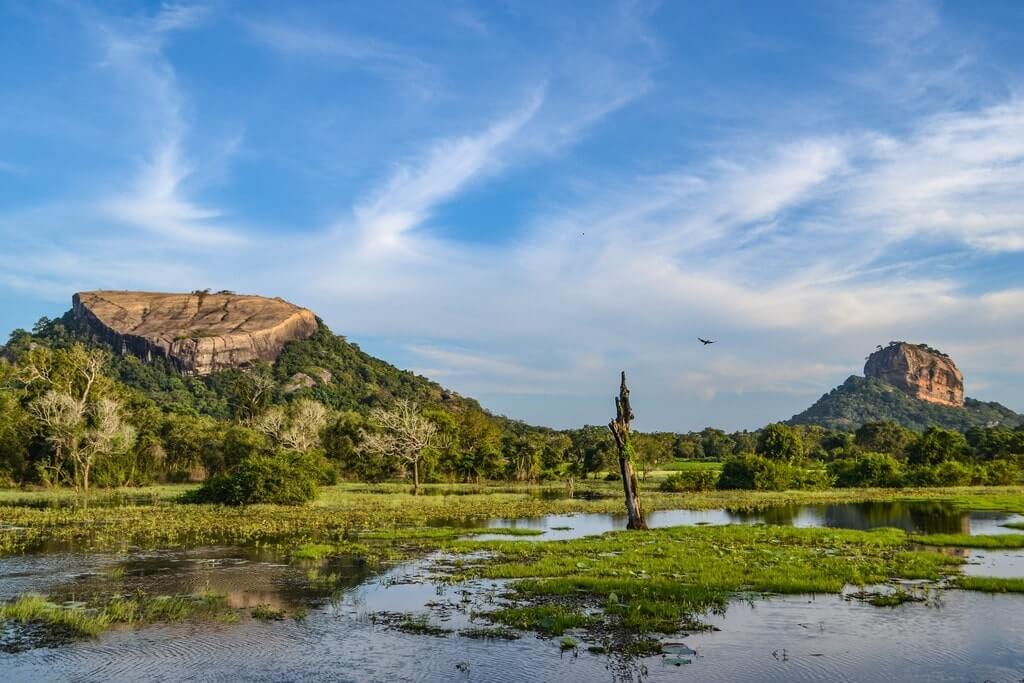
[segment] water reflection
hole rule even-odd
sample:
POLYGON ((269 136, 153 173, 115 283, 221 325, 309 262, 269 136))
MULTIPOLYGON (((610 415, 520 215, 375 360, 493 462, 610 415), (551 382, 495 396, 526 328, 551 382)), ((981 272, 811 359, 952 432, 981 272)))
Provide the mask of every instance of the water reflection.
MULTIPOLYGON (((677 681, 683 678, 705 681, 1019 681, 1024 675, 1024 596, 947 591, 935 602, 879 608, 834 596, 789 596, 751 603, 733 602, 725 615, 710 618, 722 631, 672 637, 698 652, 690 664, 680 668, 659 657, 627 661, 581 650, 563 654, 557 641, 527 634, 515 641, 479 640, 459 635, 462 629, 487 624, 478 616, 502 601, 503 585, 492 582, 449 583, 435 579, 437 555, 375 574, 353 561, 293 561, 271 548, 214 547, 124 553, 76 553, 64 547, 51 552, 0 558, 0 600, 27 592, 47 593, 60 600, 143 591, 155 595, 209 590, 226 594, 230 605, 243 611, 240 624, 184 623, 112 631, 95 640, 0 655, 3 681, 70 679, 86 681, 186 680, 497 681, 544 680, 579 681, 677 681), (258 622, 244 617, 246 609, 264 603, 278 609, 313 607, 305 621, 258 622), (416 635, 388 627, 379 614, 421 614, 441 635, 416 635)), ((1003 513, 965 513, 943 504, 882 502, 856 504, 782 507, 758 511, 676 510, 652 512, 651 526, 763 523, 860 529, 891 527, 926 533, 1008 533, 1000 525, 1023 518, 1003 513)), ((530 528, 546 532, 539 539, 571 538, 625 527, 625 516, 580 514, 491 521, 488 526, 530 528)), ((1024 551, 946 550, 966 558, 965 573, 989 576, 1024 576, 1024 551)))
POLYGON ((233 547, 216 546, 191 549, 138 551, 128 554, 53 552, 0 558, 0 601, 27 593, 44 593, 59 601, 83 599, 91 596, 132 594, 138 591, 151 595, 191 594, 208 591, 226 595, 231 608, 248 608, 263 604, 278 609, 290 609, 316 603, 364 582, 371 575, 365 564, 351 558, 289 561, 286 555, 267 547, 233 547))
POLYGON ((586 651, 562 653, 557 640, 527 636, 515 641, 476 640, 458 635, 461 627, 481 623, 474 615, 495 600, 495 584, 479 583, 452 585, 431 583, 428 563, 409 564, 367 579, 311 613, 303 623, 181 624, 111 632, 96 641, 78 642, 53 650, 39 649, 0 657, 5 682, 70 678, 83 681, 195 680, 484 681, 677 681, 682 679, 706 681, 1018 681, 1024 671, 1024 597, 952 591, 930 606, 908 604, 892 609, 875 607, 836 596, 789 596, 752 603, 733 602, 725 615, 711 618, 720 631, 675 637, 698 653, 686 667, 671 666, 668 658, 654 657, 629 662, 586 651), (450 632, 437 636, 414 635, 381 625, 372 615, 384 611, 417 613, 450 632))
MULTIPOLYGON (((648 524, 652 527, 737 524, 766 524, 801 527, 825 527, 863 530, 885 527, 894 527, 913 533, 967 533, 971 534, 1020 533, 1001 525, 1024 519, 1021 515, 995 512, 966 512, 944 503, 884 501, 846 504, 776 506, 759 510, 741 511, 723 509, 701 510, 662 510, 649 513, 648 524)), ((626 528, 627 515, 603 514, 569 514, 527 518, 490 520, 486 526, 494 528, 523 528, 543 531, 543 535, 523 538, 537 540, 564 540, 626 528)), ((478 537, 496 540, 500 535, 478 537)))

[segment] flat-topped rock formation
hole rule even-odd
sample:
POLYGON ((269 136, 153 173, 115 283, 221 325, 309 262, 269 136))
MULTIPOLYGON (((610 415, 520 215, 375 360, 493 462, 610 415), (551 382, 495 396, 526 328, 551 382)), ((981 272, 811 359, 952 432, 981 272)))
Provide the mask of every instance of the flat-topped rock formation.
POLYGON ((308 338, 317 330, 318 324, 313 312, 280 299, 224 292, 218 293, 194 292, 189 294, 116 291, 79 292, 72 297, 75 316, 121 353, 131 353, 147 361, 162 355, 183 373, 200 375, 244 365, 256 361, 274 362, 287 342, 308 338))
POLYGON ((889 346, 879 349, 868 357, 864 370, 866 377, 879 379, 896 387, 913 398, 946 406, 959 407, 964 406, 964 387, 963 376, 950 357, 925 345, 916 345, 904 342, 891 342, 889 346))

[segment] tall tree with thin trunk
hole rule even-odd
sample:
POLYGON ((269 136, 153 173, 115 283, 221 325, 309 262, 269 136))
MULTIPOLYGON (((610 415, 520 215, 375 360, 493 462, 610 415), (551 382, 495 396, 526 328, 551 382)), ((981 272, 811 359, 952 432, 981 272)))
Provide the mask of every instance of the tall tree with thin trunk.
POLYGON ((631 422, 635 416, 632 412, 624 370, 622 371, 619 394, 615 399, 616 411, 616 418, 609 423, 609 427, 614 437, 618 451, 618 455, 628 517, 627 528, 638 530, 647 528, 638 495, 638 485, 633 466, 633 460, 635 453, 631 437, 631 422))
POLYGON ((136 430, 122 418, 120 405, 115 398, 111 380, 103 371, 110 355, 106 352, 75 344, 69 348, 53 350, 41 345, 30 350, 21 364, 20 379, 33 399, 28 408, 38 424, 40 434, 51 447, 53 452, 51 463, 47 468, 54 484, 67 477, 64 465, 71 464, 70 482, 83 493, 83 503, 87 504, 91 473, 99 460, 123 454, 131 449, 136 439, 136 430))
POLYGON ((420 413, 417 404, 399 398, 392 409, 374 408, 370 413, 370 421, 378 430, 371 432, 363 432, 362 448, 372 453, 387 455, 401 459, 412 467, 414 481, 414 491, 418 493, 419 487, 419 464, 427 448, 437 445, 438 438, 437 425, 420 413))

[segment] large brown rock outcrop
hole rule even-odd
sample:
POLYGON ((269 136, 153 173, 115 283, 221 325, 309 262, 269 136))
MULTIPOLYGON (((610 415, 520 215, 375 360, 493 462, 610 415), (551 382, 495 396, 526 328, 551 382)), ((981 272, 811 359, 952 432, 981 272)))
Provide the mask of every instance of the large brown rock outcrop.
POLYGON ((893 342, 887 347, 881 348, 868 357, 864 370, 866 376, 882 380, 898 388, 911 397, 930 402, 949 406, 960 407, 964 406, 964 393, 963 376, 950 357, 925 345, 916 345, 903 342, 893 342))
POLYGON ((206 374, 258 361, 274 362, 287 342, 307 338, 317 330, 318 324, 312 311, 296 306, 281 299, 229 293, 196 292, 189 294, 113 291, 91 291, 74 294, 73 303, 75 316, 122 353, 131 353, 145 360, 162 355, 182 372, 188 374, 206 374))

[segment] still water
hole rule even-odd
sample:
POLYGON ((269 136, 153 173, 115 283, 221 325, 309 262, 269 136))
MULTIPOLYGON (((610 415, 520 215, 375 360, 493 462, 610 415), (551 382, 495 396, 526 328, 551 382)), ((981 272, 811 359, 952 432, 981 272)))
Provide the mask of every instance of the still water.
MULTIPOLYGON (((913 533, 954 533, 983 534, 1020 533, 1003 525, 1024 520, 1023 516, 998 512, 964 512, 949 505, 937 503, 870 502, 849 504, 780 506, 754 511, 734 511, 722 509, 698 510, 666 510, 650 512, 646 517, 650 527, 699 525, 750 524, 758 523, 802 527, 825 527, 863 530, 884 527, 895 527, 913 533)), ((551 515, 531 518, 491 520, 486 526, 497 528, 524 528, 542 531, 543 535, 522 538, 540 540, 564 540, 626 528, 627 515, 599 514, 577 514, 573 515, 551 515)), ((500 538, 496 535, 477 537, 493 539, 500 538)))
MULTIPOLYGON (((477 640, 459 632, 487 623, 474 615, 500 602, 501 583, 487 582, 451 585, 436 578, 438 555, 373 574, 357 564, 333 562, 289 562, 269 551, 234 547, 205 548, 122 554, 83 554, 63 551, 0 558, 0 600, 32 590, 71 600, 96 592, 187 592, 208 589, 227 594, 232 607, 266 604, 285 609, 310 608, 305 620, 263 623, 244 617, 238 624, 191 623, 111 631, 96 640, 0 653, 0 681, 134 681, 138 680, 389 681, 1019 681, 1024 678, 1024 596, 945 591, 927 603, 908 603, 895 608, 880 608, 834 596, 785 596, 752 602, 733 601, 725 615, 709 617, 719 630, 669 638, 697 651, 689 664, 677 667, 661 656, 632 660, 580 650, 561 652, 557 640, 525 634, 518 641, 477 640), (431 624, 448 632, 435 636, 401 632, 387 616, 410 613, 425 615, 431 624)), ((1014 515, 962 513, 931 504, 871 504, 782 508, 758 513, 670 511, 650 515, 657 526, 705 523, 767 523, 852 528, 895 526, 912 531, 990 533, 1008 532, 999 525, 1020 519, 1014 515)), ((625 522, 614 515, 574 515, 521 520, 492 520, 491 526, 526 526, 546 531, 540 539, 576 536, 621 527, 625 522)), ((955 551, 968 557, 966 571, 983 575, 1024 576, 1024 551, 955 551)))

